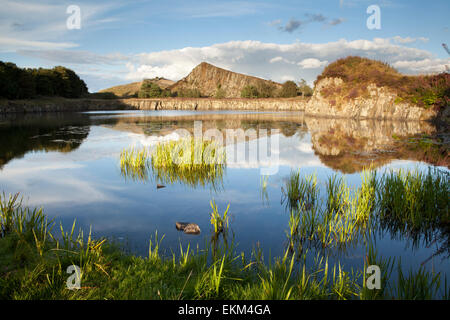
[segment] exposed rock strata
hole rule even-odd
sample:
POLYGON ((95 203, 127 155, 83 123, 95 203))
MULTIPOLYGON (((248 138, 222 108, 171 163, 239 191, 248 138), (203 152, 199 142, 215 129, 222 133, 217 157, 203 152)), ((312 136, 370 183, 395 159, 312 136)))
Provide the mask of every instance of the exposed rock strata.
POLYGON ((369 94, 367 97, 360 97, 353 99, 347 99, 343 97, 336 99, 332 99, 323 97, 321 92, 323 88, 332 87, 338 87, 342 85, 343 80, 339 78, 325 78, 316 85, 313 95, 309 102, 305 112, 310 115, 333 117, 368 119, 418 120, 430 120, 434 118, 438 115, 437 111, 431 108, 427 109, 406 103, 396 102, 397 95, 385 87, 378 87, 372 84, 367 87, 369 94))
POLYGON ((241 92, 244 87, 248 85, 254 86, 258 88, 262 86, 271 86, 274 90, 281 89, 282 85, 272 81, 242 74, 219 68, 210 64, 203 62, 193 69, 190 74, 173 85, 168 88, 173 92, 178 92, 182 90, 189 90, 196 89, 200 91, 203 96, 213 97, 216 93, 219 85, 227 98, 237 98, 241 97, 241 92))

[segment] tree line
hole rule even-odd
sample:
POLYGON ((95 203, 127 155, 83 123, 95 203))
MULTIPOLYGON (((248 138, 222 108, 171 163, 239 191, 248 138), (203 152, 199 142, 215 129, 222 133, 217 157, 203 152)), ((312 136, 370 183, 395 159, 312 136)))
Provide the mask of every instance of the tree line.
POLYGON ((68 98, 79 98, 88 93, 88 89, 84 81, 72 70, 61 66, 57 66, 51 69, 39 68, 21 68, 13 63, 0 61, 0 97, 8 99, 28 99, 43 96, 56 96, 68 98))
POLYGON ((298 84, 290 80, 283 83, 281 89, 276 89, 275 86, 268 84, 261 84, 257 86, 249 85, 245 86, 241 91, 241 98, 273 98, 278 97, 285 98, 301 96, 310 97, 313 93, 313 89, 307 85, 306 81, 303 78, 298 84))

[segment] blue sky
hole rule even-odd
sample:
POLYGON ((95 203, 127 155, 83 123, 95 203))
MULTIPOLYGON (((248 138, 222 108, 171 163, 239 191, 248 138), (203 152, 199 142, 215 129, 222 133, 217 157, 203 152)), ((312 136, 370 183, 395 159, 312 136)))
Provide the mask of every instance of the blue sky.
POLYGON ((443 72, 450 63, 449 55, 442 49, 441 43, 449 43, 449 28, 450 0, 415 1, 411 0, 376 0, 238 1, 189 1, 114 1, 50 1, 0 0, 0 60, 13 62, 22 67, 50 67, 62 65, 72 68, 85 80, 91 92, 114 85, 159 76, 175 80, 182 78, 197 64, 204 61, 232 70, 278 81, 306 79, 310 84, 329 62, 348 55, 358 55, 386 61, 401 71, 410 74, 443 72), (369 30, 365 24, 370 15, 366 11, 370 5, 378 5, 381 12, 381 30, 369 30), (69 5, 79 6, 81 14, 81 28, 69 30, 65 24, 70 15, 66 11, 69 5))

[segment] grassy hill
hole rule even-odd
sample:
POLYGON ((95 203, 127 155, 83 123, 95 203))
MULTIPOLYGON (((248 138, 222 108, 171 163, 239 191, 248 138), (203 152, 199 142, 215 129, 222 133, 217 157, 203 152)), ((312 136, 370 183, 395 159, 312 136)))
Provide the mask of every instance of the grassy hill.
MULTIPOLYGON (((112 93, 118 97, 122 98, 137 97, 137 96, 142 84, 144 81, 136 82, 127 84, 115 86, 110 88, 104 89, 99 91, 99 93, 112 93)), ((174 84, 175 82, 167 79, 161 78, 154 78, 146 80, 156 83, 161 89, 165 89, 174 84)))

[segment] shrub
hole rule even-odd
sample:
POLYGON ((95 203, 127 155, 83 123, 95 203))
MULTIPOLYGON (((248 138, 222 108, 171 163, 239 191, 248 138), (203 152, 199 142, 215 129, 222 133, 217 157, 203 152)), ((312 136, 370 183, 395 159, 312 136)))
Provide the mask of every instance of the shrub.
POLYGON ((251 85, 246 85, 248 86, 244 86, 244 87, 241 91, 241 97, 244 98, 257 98, 259 97, 259 93, 256 87, 251 85))
POLYGON ((96 99, 103 99, 107 100, 118 99, 120 98, 112 92, 95 92, 97 93, 92 93, 86 96, 87 98, 96 99))
POLYGON ((262 81, 258 83, 257 87, 258 97, 261 98, 270 98, 275 96, 275 93, 276 87, 273 83, 265 82, 267 81, 262 81))
POLYGON ((222 90, 221 84, 219 84, 218 83, 217 88, 215 95, 215 98, 220 99, 222 99, 226 97, 226 92, 223 88, 222 90))
POLYGON ((296 97, 297 95, 297 90, 298 90, 297 86, 294 81, 290 81, 290 80, 284 83, 281 89, 280 96, 281 97, 287 98, 290 97, 296 97))
POLYGON ((198 98, 202 97, 202 95, 199 89, 182 89, 178 91, 177 94, 179 97, 194 98, 198 98))
POLYGON ((298 84, 298 94, 305 97, 309 97, 313 95, 313 89, 309 86, 307 84, 305 80, 303 79, 300 80, 298 84))

